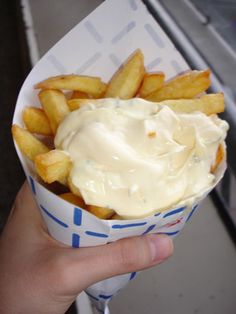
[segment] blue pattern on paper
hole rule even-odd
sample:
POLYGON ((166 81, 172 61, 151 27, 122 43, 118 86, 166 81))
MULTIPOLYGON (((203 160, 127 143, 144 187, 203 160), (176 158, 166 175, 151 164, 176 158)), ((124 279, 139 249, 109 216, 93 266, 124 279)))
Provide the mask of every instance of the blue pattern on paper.
POLYGON ((34 181, 32 177, 30 176, 29 175, 29 180, 32 192, 36 195, 36 189, 34 181))
POLYGON ((121 62, 119 58, 113 53, 112 53, 109 55, 110 59, 114 65, 118 68, 121 64, 121 62))
POLYGON ((68 225, 57 218, 53 215, 45 208, 41 205, 40 206, 40 207, 47 216, 49 217, 58 224, 65 228, 68 228, 68 225))
POLYGON ((165 218, 167 217, 178 213, 184 211, 185 207, 181 207, 179 208, 174 210, 167 213, 162 217, 165 218))
POLYGON ((85 27, 90 34, 95 40, 97 43, 101 43, 103 42, 103 38, 102 36, 97 30, 96 26, 93 25, 92 22, 88 21, 87 20, 84 24, 85 27))
POLYGON ((171 236, 174 235, 178 234, 180 231, 179 229, 178 231, 172 232, 158 232, 158 234, 163 234, 171 236))
POLYGON ((186 218, 186 222, 188 222, 194 213, 198 206, 198 204, 194 206, 187 219, 186 218))
POLYGON ((72 247, 77 248, 79 248, 80 244, 80 236, 78 234, 74 233, 72 235, 72 247))
POLYGON ((77 69, 75 71, 76 74, 80 74, 81 75, 83 73, 90 67, 94 64, 95 64, 97 60, 101 58, 102 54, 99 52, 97 52, 85 62, 77 69))
POLYGON ((112 40, 111 39, 112 44, 116 44, 118 42, 124 37, 126 36, 128 32, 129 32, 133 29, 135 28, 136 24, 136 22, 134 21, 132 21, 128 23, 118 34, 114 36, 112 40))
POLYGON ((144 235, 148 233, 152 230, 153 230, 156 225, 156 224, 149 226, 145 232, 144 231, 142 235, 144 235))
POLYGON ((158 57, 156 58, 149 63, 146 67, 147 70, 150 71, 155 67, 159 65, 162 61, 162 58, 158 57))
POLYGON ((137 273, 138 272, 132 272, 130 276, 130 280, 134 279, 136 277, 137 273))
POLYGON ((88 296, 97 301, 98 301, 100 300, 96 297, 92 295, 86 291, 85 291, 88 296))
POLYGON ((175 70, 177 74, 181 73, 183 71, 177 60, 173 60, 172 59, 171 64, 175 70))
POLYGON ((48 55, 47 60, 48 58, 48 62, 49 60, 51 64, 56 68, 60 75, 61 74, 66 74, 67 72, 67 71, 64 65, 58 60, 56 56, 51 54, 52 55, 48 55))
POLYGON ((80 226, 82 223, 82 210, 79 208, 75 207, 74 209, 74 213, 73 220, 75 225, 80 226))
POLYGON ((129 0, 129 3, 132 10, 136 11, 138 7, 137 6, 137 2, 136 4, 135 0, 129 0))
POLYGON ((165 46, 163 39, 161 37, 153 27, 151 24, 148 23, 144 25, 144 27, 150 36, 154 41, 159 48, 164 48, 165 46))
POLYGON ((113 295, 107 295, 99 294, 99 298, 106 299, 106 300, 112 298, 113 295))
POLYGON ((96 232, 90 231, 85 231, 85 235, 86 234, 90 236, 98 237, 103 238, 108 238, 108 235, 106 234, 96 232))
POLYGON ((124 225, 120 224, 118 224, 112 225, 113 230, 114 229, 118 229, 131 228, 141 226, 143 226, 147 224, 147 222, 142 222, 138 223, 122 224, 124 225))

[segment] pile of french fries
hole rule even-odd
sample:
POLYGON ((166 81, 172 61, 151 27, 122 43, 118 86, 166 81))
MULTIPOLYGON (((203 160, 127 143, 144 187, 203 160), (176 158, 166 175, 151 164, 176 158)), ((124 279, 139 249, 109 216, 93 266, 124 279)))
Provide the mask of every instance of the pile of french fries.
MULTIPOLYGON (((96 105, 97 99, 109 98, 132 99, 130 98, 138 97, 170 107, 174 111, 188 113, 198 111, 205 113, 206 115, 217 114, 224 111, 224 97, 222 93, 212 94, 205 94, 211 83, 209 70, 199 71, 193 69, 166 81, 164 72, 147 73, 144 66, 144 56, 139 48, 129 57, 115 73, 107 84, 98 77, 75 75, 62 75, 49 78, 37 84, 35 88, 40 90, 38 95, 42 108, 30 107, 25 108, 23 112, 23 119, 25 128, 15 125, 12 126, 12 133, 15 141, 23 154, 34 163, 36 172, 43 181, 49 184, 57 181, 68 188, 69 191, 58 196, 69 202, 87 210, 101 219, 122 219, 113 210, 106 208, 85 204, 80 192, 69 179, 69 175, 72 163, 69 157, 61 151, 47 146, 41 139, 43 134, 45 138, 55 136, 58 126, 65 117, 69 113, 92 101, 96 105)), ((211 172, 214 172, 224 156, 223 148, 220 144, 215 162, 212 166, 211 172)))

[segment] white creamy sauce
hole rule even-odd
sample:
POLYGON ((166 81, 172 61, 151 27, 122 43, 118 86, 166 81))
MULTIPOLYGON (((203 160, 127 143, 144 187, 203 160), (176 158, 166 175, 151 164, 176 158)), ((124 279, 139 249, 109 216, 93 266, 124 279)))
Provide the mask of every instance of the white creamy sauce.
POLYGON ((219 143, 224 141, 228 127, 227 123, 220 119, 216 115, 208 116, 200 112, 188 114, 174 112, 167 107, 137 98, 130 100, 106 99, 100 100, 96 105, 92 103, 70 113, 59 126, 55 139, 55 147, 64 151, 71 156, 73 164, 70 177, 73 183, 80 191, 86 203, 113 209, 120 215, 126 218, 136 218, 146 216, 152 213, 172 206, 184 199, 195 196, 207 189, 214 184, 214 175, 210 173, 211 166, 214 162, 219 143))

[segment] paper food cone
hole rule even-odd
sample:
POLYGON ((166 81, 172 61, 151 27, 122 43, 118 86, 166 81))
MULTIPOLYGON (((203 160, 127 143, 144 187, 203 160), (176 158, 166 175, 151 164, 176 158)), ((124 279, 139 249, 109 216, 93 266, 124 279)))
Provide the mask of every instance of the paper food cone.
MULTIPOLYGON (((73 73, 100 76, 104 81, 108 81, 120 64, 134 51, 139 48, 143 51, 145 58, 145 66, 148 71, 164 71, 169 78, 189 68, 187 64, 141 1, 123 0, 107 0, 75 27, 50 50, 44 56, 35 66, 25 81, 20 92, 16 106, 13 122, 22 126, 22 111, 25 106, 40 106, 36 92, 33 87, 36 83, 50 76, 73 73)), ((176 236, 198 207, 199 202, 209 193, 212 188, 202 193, 197 199, 188 199, 174 207, 157 214, 142 219, 130 220, 101 220, 82 209, 74 206, 58 197, 42 185, 38 180, 32 165, 21 153, 16 145, 17 152, 34 195, 51 235, 59 241, 74 247, 82 247, 102 245, 122 238, 152 233, 164 233, 172 236, 176 236)), ((106 280, 89 287, 86 291, 99 310, 103 311, 107 303, 115 293, 135 277, 135 272, 106 280)), ((217 171, 215 185, 222 178, 225 168, 225 161, 223 161, 217 171)))

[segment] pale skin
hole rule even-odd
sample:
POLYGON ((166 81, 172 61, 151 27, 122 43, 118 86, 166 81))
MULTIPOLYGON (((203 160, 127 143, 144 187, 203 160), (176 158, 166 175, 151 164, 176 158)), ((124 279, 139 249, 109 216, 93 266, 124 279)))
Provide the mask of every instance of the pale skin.
POLYGON ((50 237, 45 226, 27 183, 25 183, 22 187, 16 198, 13 208, 0 239, 0 313, 9 314, 29 314, 33 313, 56 314, 65 313, 80 292, 95 282, 117 275, 145 269, 156 265, 165 260, 172 254, 173 246, 171 239, 163 235, 149 235, 125 239, 109 244, 97 247, 73 249, 65 246, 50 237))

